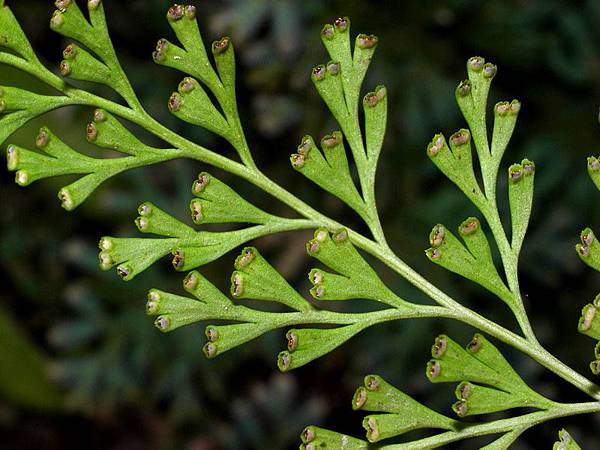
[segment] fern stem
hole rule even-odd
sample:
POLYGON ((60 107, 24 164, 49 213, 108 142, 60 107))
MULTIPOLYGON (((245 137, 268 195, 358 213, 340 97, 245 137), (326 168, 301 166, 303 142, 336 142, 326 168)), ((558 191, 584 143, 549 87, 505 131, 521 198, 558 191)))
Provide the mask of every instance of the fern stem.
POLYGON ((568 416, 591 413, 600 412, 600 402, 587 402, 585 403, 561 404, 554 408, 515 417, 469 426, 459 431, 451 431, 443 433, 426 438, 406 443, 388 445, 380 447, 379 450, 424 450, 438 448, 444 445, 461 440, 474 437, 511 432, 515 430, 523 431, 536 425, 555 419, 568 416))
MULTIPOLYGON (((519 350, 582 391, 600 401, 600 387, 576 372, 560 361, 547 351, 536 341, 531 341, 516 334, 462 305, 432 284, 403 261, 385 244, 376 242, 354 231, 349 229, 350 238, 356 245, 379 259, 416 287, 425 293, 437 303, 447 308, 453 317, 486 333, 519 350)), ((90 106, 103 108, 140 126, 181 150, 182 156, 201 161, 227 171, 250 182, 290 207, 306 218, 331 229, 341 228, 342 224, 322 214, 289 192, 258 170, 232 160, 190 141, 170 130, 144 112, 138 112, 88 92, 68 87, 63 91, 70 97, 90 106)))

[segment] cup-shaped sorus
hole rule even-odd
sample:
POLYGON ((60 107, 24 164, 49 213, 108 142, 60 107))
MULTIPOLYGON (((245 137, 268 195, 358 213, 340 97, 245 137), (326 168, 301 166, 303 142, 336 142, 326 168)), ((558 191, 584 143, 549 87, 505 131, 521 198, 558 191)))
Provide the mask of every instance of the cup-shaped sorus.
POLYGON ((600 191, 600 157, 598 158, 592 156, 587 158, 587 169, 590 176, 596 186, 600 191))
POLYGON ((277 363, 279 369, 284 372, 300 367, 330 352, 367 327, 366 323, 357 323, 329 329, 313 329, 309 328, 297 329, 292 329, 286 334, 288 350, 280 352, 278 356, 277 363))
POLYGON ((531 214, 533 200, 535 167, 535 163, 527 159, 523 159, 521 163, 511 165, 508 170, 508 189, 512 228, 512 240, 511 245, 514 251, 518 254, 525 236, 531 214))
POLYGON ((600 339, 600 308, 595 304, 590 303, 583 307, 581 317, 579 321, 578 328, 579 332, 583 334, 587 335, 595 339, 600 339))
POLYGON ((157 239, 104 237, 100 239, 99 246, 101 251, 99 254, 99 265, 102 270, 108 270, 117 265, 117 272, 121 278, 127 281, 135 277, 161 258, 167 255, 176 244, 179 239, 157 239))
POLYGON ((234 222, 263 224, 278 219, 274 216, 263 211, 250 203, 243 198, 233 189, 212 175, 202 171, 192 185, 192 193, 199 198, 191 200, 190 207, 193 222, 197 224, 216 223, 230 223, 234 222))
POLYGON ((135 221, 137 228, 144 233, 150 233, 170 237, 192 237, 196 234, 195 230, 165 212, 150 202, 143 202, 138 208, 138 216, 135 221))
POLYGON ((590 364, 590 368, 592 372, 596 375, 600 375, 600 343, 599 341, 595 348, 595 356, 596 360, 591 362, 590 364))
POLYGON ((231 293, 234 298, 263 300, 278 302, 298 311, 307 311, 313 309, 310 303, 299 294, 272 265, 267 262, 255 247, 247 247, 242 250, 241 255, 236 258, 234 266, 235 270, 231 277, 231 293))
POLYGON ((585 228, 580 235, 580 243, 576 244, 576 250, 581 260, 591 267, 600 272, 600 244, 594 233, 590 228, 585 228))
POLYGON ((230 92, 234 90, 235 84, 235 55, 232 39, 226 36, 213 42, 211 47, 218 74, 221 82, 230 92))
POLYGON ((372 442, 387 437, 396 436, 416 429, 429 428, 434 428, 450 430, 454 429, 455 421, 428 408, 392 386, 380 377, 376 375, 370 375, 364 378, 364 386, 359 387, 353 396, 352 405, 354 410, 377 411, 393 413, 368 416, 362 424, 367 430, 367 438, 372 442))
POLYGON ((300 450, 338 449, 351 450, 367 450, 369 446, 368 442, 339 433, 313 426, 309 426, 304 429, 301 434, 301 441, 300 450))
POLYGON ((591 362, 590 365, 591 371, 596 375, 600 375, 600 343, 599 341, 595 348, 595 356, 596 360, 591 362))

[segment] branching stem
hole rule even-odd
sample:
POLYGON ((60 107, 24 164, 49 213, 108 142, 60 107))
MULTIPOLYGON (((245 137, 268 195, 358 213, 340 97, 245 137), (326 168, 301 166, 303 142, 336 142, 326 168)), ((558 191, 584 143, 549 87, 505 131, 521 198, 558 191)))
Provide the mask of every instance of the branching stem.
POLYGON ((511 432, 517 430, 521 432, 536 425, 555 419, 563 417, 581 414, 600 412, 600 402, 588 402, 586 403, 561 404, 547 410, 495 421, 469 426, 460 431, 451 431, 407 443, 387 445, 379 448, 381 450, 424 450, 437 448, 461 440, 481 436, 511 432))
MULTIPOLYGON (((350 238, 356 245, 379 259, 408 281, 446 309, 441 316, 454 318, 482 331, 519 350, 582 391, 600 401, 600 387, 567 366, 547 351, 534 339, 522 337, 469 309, 450 297, 419 274, 395 254, 385 242, 377 242, 349 229, 350 238)), ((334 229, 342 227, 340 223, 322 214, 289 192, 258 170, 239 163, 192 142, 168 129, 144 112, 138 112, 85 91, 68 87, 64 89, 64 93, 73 99, 75 103, 103 108, 142 127, 181 151, 181 157, 198 160, 229 172, 255 185, 290 207, 304 217, 322 226, 334 229)), ((508 277, 516 275, 516 266, 509 266, 508 277)))

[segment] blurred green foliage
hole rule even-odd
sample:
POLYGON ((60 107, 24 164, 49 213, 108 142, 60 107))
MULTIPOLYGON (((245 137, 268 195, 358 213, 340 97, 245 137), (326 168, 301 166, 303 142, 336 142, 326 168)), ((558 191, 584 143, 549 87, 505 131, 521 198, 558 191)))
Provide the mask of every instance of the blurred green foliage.
MULTIPOLYGON (((537 162, 536 191, 532 223, 522 254, 522 286, 538 336, 555 354, 585 374, 592 350, 587 339, 575 333, 580 308, 597 293, 600 277, 580 264, 572 248, 583 226, 600 223, 597 192, 585 174, 585 156, 598 151, 597 109, 600 97, 600 3, 596 1, 523 0, 386 2, 348 1, 232 0, 197 3, 205 41, 231 34, 239 61, 238 82, 241 115, 260 167, 299 196, 353 226, 360 226, 356 217, 289 168, 288 156, 306 132, 319 137, 337 128, 309 81, 310 69, 327 58, 318 38, 321 25, 339 14, 351 16, 353 32, 376 33, 381 40, 364 89, 384 82, 389 92, 389 125, 379 168, 378 201, 385 228, 393 247, 411 264, 455 297, 511 326, 508 312, 482 289, 428 263, 423 253, 433 223, 457 224, 476 211, 426 158, 425 145, 436 131, 450 133, 463 126, 453 95, 468 57, 478 53, 499 66, 490 101, 520 99, 524 105, 503 167, 526 156, 537 162)), ((189 185, 201 166, 182 160, 124 174, 108 183, 74 214, 64 213, 54 195, 65 180, 40 182, 25 191, 13 184, 7 171, 1 171, 0 259, 2 307, 17 319, 20 331, 9 334, 1 323, 0 355, 22 355, 6 373, 0 365, 0 427, 4 448, 168 449, 295 449, 301 427, 310 422, 351 434, 360 429, 360 416, 348 411, 352 393, 365 373, 375 372, 446 414, 452 401, 447 391, 427 384, 423 374, 433 336, 442 331, 464 339, 473 331, 455 323, 427 321, 391 323, 367 331, 324 359, 286 375, 277 375, 273 356, 283 347, 283 336, 275 332, 213 361, 204 360, 202 327, 190 327, 161 336, 144 313, 144 294, 152 285, 177 292, 181 279, 165 262, 127 284, 97 269, 95 242, 101 234, 133 235, 136 205, 147 199, 188 222, 189 185), (54 388, 42 388, 50 379, 64 394, 62 413, 39 411, 35 406, 55 404, 54 388)), ((150 56, 156 40, 169 32, 164 16, 169 1, 106 2, 114 40, 127 72, 148 109, 177 132, 231 156, 231 149, 222 141, 167 114, 166 99, 182 75, 153 65, 150 56)), ((66 42, 46 28, 52 2, 24 0, 9 2, 47 64, 57 66, 66 42)), ((302 292, 307 292, 305 234, 263 239, 256 244, 302 292)), ((85 124, 92 112, 69 109, 47 115, 14 135, 11 141, 29 146, 41 124, 47 124, 72 146, 93 151, 85 142, 85 124)), ((526 434, 516 448, 539 448, 553 443, 556 427, 566 426, 586 448, 600 448, 597 417, 580 417, 542 426, 526 434)), ((524 377, 558 400, 578 398, 578 394, 528 360, 503 347, 524 377)), ((208 266, 206 275, 225 290, 235 254, 208 266)), ((225 174, 217 174, 244 195, 274 210, 269 198, 225 174)), ((0 82, 35 88, 35 81, 0 66, 0 82)), ((381 268, 384 279, 402 295, 415 298, 419 292, 381 268)))

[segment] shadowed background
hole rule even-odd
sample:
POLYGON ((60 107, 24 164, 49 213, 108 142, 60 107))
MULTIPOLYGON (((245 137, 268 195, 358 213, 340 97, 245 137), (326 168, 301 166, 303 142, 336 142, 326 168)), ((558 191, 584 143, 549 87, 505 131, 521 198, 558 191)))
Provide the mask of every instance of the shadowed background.
MULTIPOLYGON (((352 33, 376 33, 381 40, 364 86, 366 91, 383 82, 389 91, 388 131, 377 177, 378 204, 389 241, 400 256, 455 298, 506 325, 515 327, 505 307, 484 290, 428 262, 423 253, 430 228, 439 221, 453 228, 476 211, 428 160, 424 147, 438 130, 448 135, 465 125, 454 101, 454 88, 466 74, 466 58, 478 54, 499 65, 488 103, 519 98, 524 106, 501 170, 526 156, 537 163, 536 194, 530 231, 524 245, 521 263, 521 285, 535 329, 544 345, 577 370, 587 374, 595 342, 575 332, 580 309, 598 293, 600 276, 579 262, 573 247, 584 225, 600 228, 599 196, 585 172, 585 157, 600 150, 597 116, 600 99, 600 2, 558 0, 411 2, 234 0, 219 2, 195 1, 205 44, 226 34, 233 38, 238 62, 238 100, 248 139, 261 169, 300 197, 354 228, 365 228, 343 205, 292 170, 287 159, 306 132, 319 138, 337 127, 309 80, 310 68, 329 59, 318 38, 321 25, 342 14, 352 18, 352 33)), ((331 354, 287 375, 277 373, 274 357, 284 346, 284 331, 274 332, 208 362, 200 350, 205 341, 202 323, 162 336, 144 314, 145 293, 151 286, 179 293, 182 275, 172 271, 166 259, 127 284, 97 268, 97 240, 102 235, 135 236, 136 207, 148 199, 188 223, 189 186, 202 164, 183 160, 125 173, 106 183, 75 213, 63 212, 55 195, 69 181, 65 178, 40 181, 25 190, 12 183, 12 174, 1 170, 0 261, 3 281, 0 285, 0 437, 3 449, 189 449, 296 449, 300 432, 306 424, 315 424, 362 437, 362 414, 351 412, 350 398, 366 373, 378 373, 393 384, 449 415, 454 386, 429 385, 423 373, 433 338, 442 331, 465 343, 474 331, 463 324, 430 320, 389 323, 367 330, 331 354)), ((165 101, 184 75, 152 64, 151 53, 158 38, 173 36, 164 17, 169 1, 109 1, 105 3, 117 52, 144 105, 162 122, 189 138, 233 157, 233 152, 222 140, 169 116, 165 101)), ((46 27, 53 8, 50 1, 8 1, 44 61, 57 68, 67 41, 46 27)), ((307 294, 309 260, 304 251, 307 232, 261 238, 256 244, 300 291, 307 294)), ((35 120, 9 140, 30 147, 40 125, 45 124, 75 148, 94 151, 85 141, 85 126, 93 111, 70 107, 35 120)), ((554 421, 525 433, 515 449, 550 448, 559 427, 567 427, 585 448, 600 448, 599 415, 554 421)), ((501 347, 525 379, 556 400, 583 402, 586 398, 527 358, 501 347)), ((251 200, 273 212, 289 212, 252 187, 223 173, 215 172, 251 200)), ((220 288, 227 289, 234 252, 202 270, 220 288)), ((14 70, 0 66, 0 83, 43 90, 38 82, 14 70)), ((418 291, 381 267, 385 281, 405 298, 420 298, 418 291)), ((501 211, 507 213, 506 184, 500 176, 499 195, 501 211)), ((463 443, 450 448, 480 448, 484 440, 463 443)), ((141 133, 151 145, 161 143, 141 133)))

